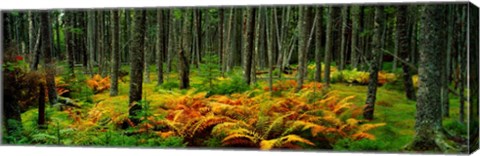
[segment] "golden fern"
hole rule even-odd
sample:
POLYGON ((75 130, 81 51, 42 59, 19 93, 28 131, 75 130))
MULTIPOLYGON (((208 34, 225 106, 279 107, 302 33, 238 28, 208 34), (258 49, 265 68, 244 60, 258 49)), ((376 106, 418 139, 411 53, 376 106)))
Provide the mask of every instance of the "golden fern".
POLYGON ((289 143, 298 142, 307 144, 313 146, 315 146, 315 144, 306 139, 299 136, 297 135, 292 134, 285 136, 269 140, 262 140, 260 143, 260 149, 265 150, 269 150, 276 147, 281 147, 286 144, 289 143))

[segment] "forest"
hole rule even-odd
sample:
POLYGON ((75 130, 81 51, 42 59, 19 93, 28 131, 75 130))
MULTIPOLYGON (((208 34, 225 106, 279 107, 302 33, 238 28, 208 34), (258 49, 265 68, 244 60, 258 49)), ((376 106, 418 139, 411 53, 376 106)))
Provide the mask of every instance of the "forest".
POLYGON ((470 3, 400 3, 396 4, 370 4, 257 6, 177 7, 153 8, 108 8, 29 10, 11 10, 2 12, 2 79, 3 87, 2 144, 113 147, 196 148, 271 150, 308 150, 410 152, 445 153, 468 153, 478 148, 478 33, 478 8, 470 3))

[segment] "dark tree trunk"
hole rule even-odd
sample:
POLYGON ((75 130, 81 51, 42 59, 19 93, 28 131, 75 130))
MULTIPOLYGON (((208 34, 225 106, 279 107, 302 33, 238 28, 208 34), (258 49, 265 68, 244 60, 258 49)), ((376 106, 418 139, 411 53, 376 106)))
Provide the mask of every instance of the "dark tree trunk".
POLYGON ((41 25, 42 31, 41 29, 42 37, 42 48, 44 53, 45 61, 46 81, 48 93, 48 97, 51 106, 57 102, 57 95, 55 85, 55 65, 53 61, 51 53, 52 53, 51 43, 51 34, 49 30, 51 30, 49 13, 47 12, 42 12, 40 16, 41 16, 41 25))
MULTIPOLYGON (((218 25, 219 33, 219 41, 220 39, 219 46, 219 63, 221 67, 221 71, 222 75, 224 75, 225 69, 225 62, 224 41, 224 10, 223 8, 219 8, 219 13, 218 11, 219 17, 219 21, 218 25)), ((198 34, 196 35, 201 36, 201 34, 198 34)))
POLYGON ((164 42, 165 44, 164 37, 164 21, 163 10, 159 9, 157 11, 157 33, 156 40, 157 38, 156 49, 156 54, 157 58, 156 62, 157 66, 157 77, 158 81, 157 82, 157 86, 160 86, 162 83, 163 85, 163 59, 165 56, 163 55, 165 50, 164 46, 165 48, 164 42))
POLYGON ((372 120, 374 116, 374 108, 376 99, 376 95, 378 83, 378 73, 380 69, 380 59, 382 58, 381 43, 381 38, 383 33, 383 29, 382 28, 384 24, 384 17, 383 6, 375 6, 374 32, 372 44, 373 47, 372 52, 370 59, 370 67, 369 72, 370 72, 368 88, 366 103, 363 114, 364 118, 368 120, 372 120))
POLYGON ((179 71, 180 89, 187 89, 190 87, 189 76, 190 67, 188 58, 188 54, 193 55, 193 54, 190 47, 191 37, 191 29, 190 18, 191 18, 190 14, 190 10, 185 10, 185 14, 186 14, 183 18, 183 27, 181 39, 180 45, 181 44, 180 48, 178 51, 179 63, 178 61, 179 71))
POLYGON ((114 10, 111 11, 112 17, 112 21, 111 32, 112 36, 111 47, 111 60, 112 64, 111 69, 111 81, 110 96, 114 96, 118 95, 118 75, 120 66, 120 62, 119 35, 119 16, 118 11, 112 11, 114 10))
POLYGON ((138 124, 140 121, 138 114, 142 107, 138 102, 142 99, 142 85, 143 81, 142 74, 144 66, 144 53, 146 26, 146 10, 137 10, 135 12, 133 32, 133 42, 130 47, 130 67, 131 65, 130 74, 130 81, 129 104, 130 107, 129 112, 129 118, 133 123, 138 124))
POLYGON ((45 89, 45 84, 41 83, 39 86, 38 106, 38 118, 37 123, 39 128, 46 128, 44 127, 46 123, 45 122, 45 96, 46 98, 45 89))
POLYGON ((251 82, 252 61, 252 57, 254 49, 254 37, 255 31, 254 33, 255 26, 256 8, 249 8, 248 13, 248 17, 247 26, 245 51, 244 68, 244 77, 247 84, 250 84, 251 82))
POLYGON ((322 48, 323 38, 322 40, 323 33, 323 29, 322 24, 323 24, 322 20, 323 14, 323 7, 318 7, 316 10, 316 17, 318 22, 314 25, 316 27, 315 32, 316 49, 315 52, 315 62, 316 66, 315 75, 314 77, 315 81, 320 82, 322 81, 321 72, 321 58, 322 48))
POLYGON ((401 58, 407 62, 405 63, 402 63, 403 75, 406 97, 411 100, 415 100, 416 99, 415 95, 415 91, 413 87, 413 85, 410 68, 406 63, 409 63, 410 40, 408 35, 407 26, 407 20, 408 10, 407 12, 408 7, 404 5, 402 5, 397 7, 397 39, 398 47, 397 45, 397 50, 401 58))
POLYGON ((65 28, 64 27, 65 34, 64 32, 65 38, 65 47, 67 55, 67 59, 68 69, 69 74, 74 75, 74 50, 75 52, 74 46, 75 42, 74 39, 74 35, 72 32, 74 27, 74 23, 73 19, 74 13, 70 11, 66 11, 64 16, 65 28))

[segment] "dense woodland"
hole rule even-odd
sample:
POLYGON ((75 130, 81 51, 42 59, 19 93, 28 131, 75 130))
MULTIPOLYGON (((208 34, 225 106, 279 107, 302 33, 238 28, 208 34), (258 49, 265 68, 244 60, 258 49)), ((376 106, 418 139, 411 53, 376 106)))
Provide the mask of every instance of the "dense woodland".
POLYGON ((445 4, 327 5, 258 6, 174 8, 134 8, 58 10, 13 10, 2 13, 3 41, 3 101, 2 142, 9 144, 86 146, 157 147, 189 147, 279 149, 374 151, 415 151, 452 153, 467 152, 478 145, 478 7, 465 3, 445 4))

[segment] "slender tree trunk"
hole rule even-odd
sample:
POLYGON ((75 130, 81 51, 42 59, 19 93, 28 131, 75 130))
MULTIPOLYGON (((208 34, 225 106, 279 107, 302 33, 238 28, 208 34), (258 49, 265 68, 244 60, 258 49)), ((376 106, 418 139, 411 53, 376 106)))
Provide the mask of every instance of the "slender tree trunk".
MULTIPOLYGON (((410 40, 409 38, 407 29, 408 23, 407 17, 408 13, 408 7, 404 5, 402 5, 397 7, 397 41, 396 41, 398 45, 397 50, 401 58, 409 63, 410 40)), ((411 100, 415 100, 416 99, 415 95, 415 91, 413 87, 413 85, 410 68, 406 63, 402 63, 403 75, 406 97, 411 100)))
POLYGON ((376 6, 375 9, 374 32, 373 40, 372 43, 373 49, 370 59, 371 60, 370 65, 370 73, 369 80, 367 97, 366 104, 363 115, 365 119, 370 120, 372 120, 374 116, 374 108, 376 99, 376 95, 378 83, 378 73, 381 68, 379 63, 382 56, 381 45, 381 39, 383 32, 381 31, 383 31, 382 27, 384 24, 383 6, 376 6))
POLYGON ((333 50, 333 39, 334 41, 333 34, 333 29, 334 21, 335 16, 334 15, 335 9, 339 9, 335 7, 329 7, 328 14, 329 14, 327 24, 327 28, 326 33, 327 31, 326 38, 325 50, 324 63, 325 63, 324 78, 326 87, 329 87, 330 83, 330 71, 331 57, 333 50))
POLYGON ((41 41, 40 43, 41 36, 42 32, 41 34, 41 30, 40 28, 42 27, 39 27, 37 33, 37 35, 34 48, 33 47, 33 52, 34 54, 32 62, 30 66, 30 69, 36 71, 38 69, 38 65, 40 61, 41 49, 40 51, 39 46, 41 46, 41 41))
POLYGON ((254 41, 254 37, 255 31, 254 33, 255 26, 256 8, 248 8, 248 18, 246 30, 246 43, 245 48, 244 71, 244 76, 246 83, 250 85, 251 81, 252 61, 252 57, 254 49, 254 44, 253 46, 254 41))
MULTIPOLYGON (((224 41, 224 10, 223 8, 219 8, 218 12, 219 20, 218 28, 219 30, 219 63, 221 67, 221 73, 223 77, 225 70, 225 62, 224 41)), ((200 34, 196 34, 200 36, 202 35, 200 34)))
POLYGON ((45 118, 45 96, 46 98, 45 89, 45 84, 41 83, 39 86, 38 106, 38 118, 37 122, 38 128, 45 128, 45 123, 46 125, 45 118))
POLYGON ((358 45, 359 33, 360 21, 361 19, 359 18, 360 8, 359 6, 352 6, 351 10, 352 26, 351 46, 350 51, 351 49, 351 62, 350 62, 353 69, 357 69, 358 67, 359 58, 358 51, 359 47, 358 45))
POLYGON ((300 6, 300 19, 298 23, 299 32, 299 40, 298 55, 298 59, 299 63, 297 71, 298 71, 297 76, 297 86, 295 90, 297 92, 302 89, 303 84, 307 71, 306 72, 308 48, 307 46, 309 39, 310 30, 312 26, 312 13, 311 8, 302 6, 301 8, 300 6))
POLYGON ((144 66, 143 61, 144 63, 144 52, 146 29, 146 10, 136 10, 134 17, 133 38, 133 42, 130 48, 130 62, 131 60, 130 67, 131 67, 130 72, 130 81, 129 104, 129 119, 135 124, 139 124, 140 120, 138 116, 139 112, 143 107, 138 103, 142 98, 142 82, 143 84, 142 74, 144 66))
POLYGON ((50 28, 51 30, 49 13, 47 12, 43 12, 39 15, 41 16, 42 40, 42 46, 44 54, 45 60, 46 81, 49 101, 51 105, 55 104, 57 101, 57 95, 55 85, 55 65, 52 59, 51 37, 50 28))
POLYGON ((179 65, 179 71, 180 89, 186 89, 190 88, 189 75, 190 67, 188 59, 188 54, 194 55, 191 51, 189 52, 186 50, 190 50, 190 44, 189 44, 191 37, 190 31, 191 26, 190 21, 191 16, 190 15, 190 10, 185 10, 183 20, 182 30, 182 34, 181 43, 180 41, 181 46, 179 50, 178 49, 179 65))
POLYGON ((157 61, 156 59, 157 67, 157 77, 158 81, 157 82, 157 86, 159 86, 163 84, 163 59, 165 56, 163 55, 165 50, 164 46, 165 41, 164 40, 164 21, 163 10, 159 9, 157 9, 157 24, 156 49, 157 61))
POLYGON ((451 58, 453 46, 452 45, 454 36, 453 31, 453 23, 454 25, 453 18, 454 13, 453 10, 453 6, 455 5, 448 5, 447 14, 447 41, 446 48, 447 46, 445 60, 446 58, 446 64, 442 67, 446 73, 442 75, 442 96, 443 112, 443 116, 445 117, 449 117, 450 115, 449 91, 449 85, 451 81, 451 68, 452 56, 451 58))
POLYGON ((460 27, 458 27, 459 31, 460 31, 458 39, 458 53, 459 55, 457 63, 459 64, 459 91, 460 103, 459 118, 460 122, 464 123, 465 121, 465 103, 466 99, 464 93, 465 93, 466 69, 466 62, 465 64, 467 50, 466 49, 467 44, 466 39, 466 26, 467 28, 466 19, 466 12, 467 8, 465 7, 468 5, 461 5, 460 7, 459 5, 460 17, 460 27))
POLYGON ((94 40, 95 36, 95 30, 94 26, 95 22, 95 12, 93 11, 89 11, 87 12, 88 20, 87 29, 88 51, 89 59, 88 64, 89 72, 93 77, 94 72, 95 58, 95 44, 94 40))
POLYGON ((316 28, 315 33, 316 48, 315 53, 315 62, 316 66, 315 75, 314 77, 315 81, 320 82, 322 81, 321 72, 322 72, 321 61, 322 46, 323 40, 322 38, 323 34, 323 29, 322 25, 323 25, 322 19, 323 15, 323 7, 318 7, 316 10, 316 17, 318 21, 315 25, 316 28))
POLYGON ((341 30, 341 38, 340 53, 339 70, 343 70, 345 67, 346 55, 347 43, 347 28, 349 7, 345 6, 341 8, 342 23, 341 30))
POLYGON ((114 96, 118 95, 118 76, 120 65, 120 59, 119 38, 119 12, 117 11, 112 10, 111 12, 112 16, 112 20, 111 25, 112 23, 111 30, 112 37, 111 46, 111 60, 112 64, 111 69, 111 81, 110 96, 114 96))
POLYGON ((65 26, 64 30, 65 40, 65 44, 67 55, 68 72, 73 76, 74 74, 74 43, 75 45, 74 36, 72 32, 74 27, 74 23, 73 19, 74 13, 70 11, 66 11, 64 17, 65 26))

